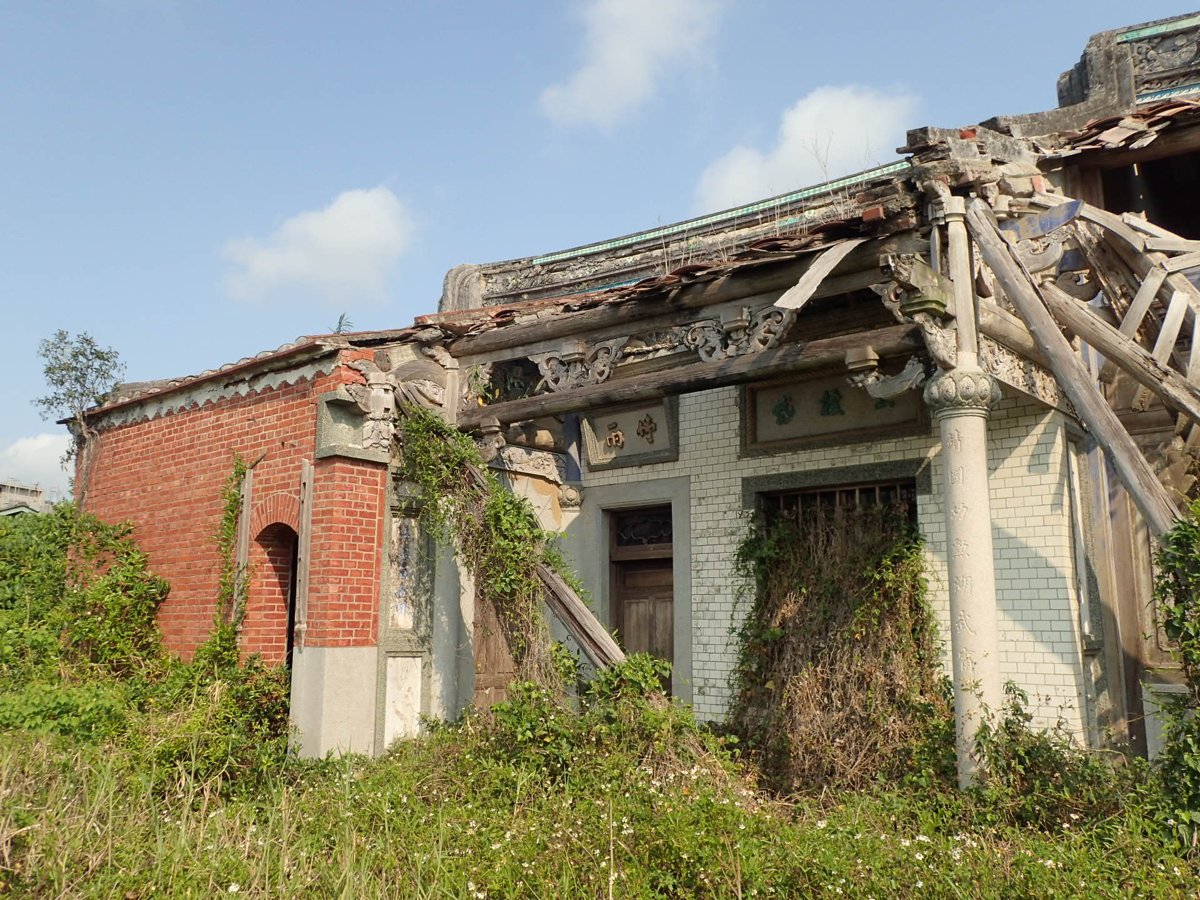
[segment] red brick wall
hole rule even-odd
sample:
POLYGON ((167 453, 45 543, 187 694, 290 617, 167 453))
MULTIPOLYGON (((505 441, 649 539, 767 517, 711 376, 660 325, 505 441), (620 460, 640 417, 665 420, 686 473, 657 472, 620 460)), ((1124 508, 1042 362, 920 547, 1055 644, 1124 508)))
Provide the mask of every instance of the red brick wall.
MULTIPOLYGON (((220 566, 215 539, 222 511, 220 495, 236 454, 254 464, 252 562, 258 563, 251 585, 243 647, 281 659, 280 641, 271 635, 278 624, 277 600, 266 585, 272 578, 268 547, 256 546, 255 536, 272 521, 288 520, 298 506, 301 460, 314 458, 317 396, 343 383, 363 380, 355 371, 341 368, 329 375, 103 430, 86 499, 86 508, 108 521, 129 520, 155 571, 171 583, 171 592, 158 617, 168 647, 186 658, 211 630, 220 566)), ((375 463, 337 458, 317 461, 315 467, 307 644, 343 646, 368 644, 375 641, 387 467, 375 463)))
POLYGON ((377 637, 378 587, 380 583, 385 503, 386 467, 342 458, 317 460, 315 470, 311 544, 307 643, 319 646, 352 646, 376 643, 377 637))

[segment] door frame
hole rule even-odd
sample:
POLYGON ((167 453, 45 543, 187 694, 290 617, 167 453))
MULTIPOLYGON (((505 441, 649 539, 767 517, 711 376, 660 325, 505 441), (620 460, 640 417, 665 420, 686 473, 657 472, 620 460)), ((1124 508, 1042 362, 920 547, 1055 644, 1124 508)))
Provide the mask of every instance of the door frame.
POLYGON ((602 622, 612 622, 611 569, 608 550, 610 512, 626 509, 670 505, 672 512, 673 550, 672 557, 673 594, 673 664, 672 689, 674 696, 686 704, 693 701, 691 545, 690 512, 690 480, 689 475, 601 486, 584 485, 584 499, 579 516, 568 528, 563 547, 585 586, 592 595, 592 607, 602 622))

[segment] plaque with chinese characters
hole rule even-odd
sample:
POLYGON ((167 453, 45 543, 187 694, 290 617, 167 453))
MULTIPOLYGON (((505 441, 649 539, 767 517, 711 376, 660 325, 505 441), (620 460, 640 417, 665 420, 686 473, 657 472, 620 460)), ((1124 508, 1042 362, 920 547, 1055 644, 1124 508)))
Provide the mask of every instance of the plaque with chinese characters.
POLYGON ((866 390, 851 385, 843 374, 833 377, 749 387, 743 392, 743 417, 746 452, 758 452, 840 442, 857 442, 917 433, 928 428, 919 392, 909 390, 890 398, 873 398, 866 390))
POLYGON ((607 410, 589 414, 581 421, 588 466, 593 469, 642 464, 677 459, 676 432, 676 406, 673 399, 645 405, 607 410))

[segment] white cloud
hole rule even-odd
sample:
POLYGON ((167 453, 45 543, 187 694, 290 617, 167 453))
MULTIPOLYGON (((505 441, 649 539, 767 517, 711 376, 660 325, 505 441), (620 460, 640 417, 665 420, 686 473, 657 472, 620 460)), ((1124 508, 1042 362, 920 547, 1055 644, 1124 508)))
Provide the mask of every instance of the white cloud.
POLYGON ((913 126, 919 99, 904 90, 881 91, 857 86, 822 86, 810 92, 783 113, 774 147, 765 150, 739 145, 710 164, 701 175, 696 192, 697 208, 704 212, 718 210, 801 188, 889 161, 895 157, 894 148, 904 143, 905 129, 913 126))
POLYGON ((564 82, 547 87, 539 97, 543 113, 560 124, 581 124, 608 127, 650 98, 662 77, 702 58, 704 48, 714 33, 724 0, 590 0, 583 12, 586 29, 584 58, 580 67, 564 82))
POLYGON ((19 438, 0 450, 0 477, 17 481, 27 485, 39 485, 48 492, 57 491, 66 495, 69 479, 68 473, 62 468, 61 460, 69 446, 71 438, 65 431, 56 433, 45 433, 19 438))
POLYGON ((380 301, 386 296, 389 277, 409 244, 414 229, 410 213, 392 191, 382 186, 364 190, 352 190, 341 193, 324 209, 299 213, 285 221, 266 239, 248 237, 231 241, 224 246, 222 255, 236 266, 226 279, 226 289, 232 297, 243 300, 288 299, 313 296, 345 307, 356 301, 380 301))

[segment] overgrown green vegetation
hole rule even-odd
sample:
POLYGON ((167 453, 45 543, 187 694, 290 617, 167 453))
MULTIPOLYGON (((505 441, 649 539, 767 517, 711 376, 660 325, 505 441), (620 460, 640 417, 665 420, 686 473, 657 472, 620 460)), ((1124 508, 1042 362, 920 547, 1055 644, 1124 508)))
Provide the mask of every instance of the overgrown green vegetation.
POLYGON ((953 716, 939 662, 936 629, 927 601, 922 546, 901 504, 844 509, 814 504, 786 515, 756 519, 738 549, 737 566, 746 588, 742 598, 749 606, 739 632, 737 688, 730 724, 760 766, 769 786, 785 794, 859 787, 881 778, 893 779, 919 771, 927 778, 941 778, 953 770, 953 716))
POLYGON ((144 767, 143 775, 160 790, 184 781, 203 785, 205 791, 244 790, 279 771, 287 752, 287 676, 255 658, 240 662, 234 629, 218 628, 187 665, 164 652, 154 614, 167 595, 169 585, 151 573, 127 526, 113 526, 61 503, 50 514, 0 519, 0 727, 83 742, 108 743, 144 767))
POLYGON ((1200 500, 1193 502, 1188 515, 1163 537, 1156 559, 1155 593, 1164 630, 1173 644, 1187 687, 1186 693, 1167 700, 1164 710, 1167 721, 1162 754, 1164 783, 1172 806, 1171 822, 1193 847, 1200 845, 1200 504, 1200 500))
POLYGON ((398 745, 382 760, 349 759, 292 765, 251 794, 212 794, 197 780, 182 780, 171 793, 154 788, 137 758, 96 745, 74 745, 13 733, 0 743, 0 882, 22 896, 176 897, 238 894, 251 897, 658 897, 1191 897, 1197 873, 1137 802, 1098 819, 1070 813, 1040 829, 999 817, 988 798, 952 790, 879 787, 784 804, 759 794, 732 762, 712 766, 721 751, 683 709, 646 701, 658 685, 653 663, 642 658, 607 677, 584 696, 580 712, 565 708, 548 691, 526 684, 492 712, 398 745))
POLYGON ((401 418, 400 432, 405 474, 429 499, 421 514, 433 534, 442 542, 455 547, 461 563, 473 574, 477 598, 492 605, 522 677, 558 691, 563 686, 542 608, 543 586, 537 574, 538 564, 545 564, 572 580, 553 544, 554 535, 542 529, 527 501, 506 489, 484 465, 473 439, 446 424, 435 412, 409 405, 401 418))
MULTIPOLYGON (((1192 897, 1199 882, 1196 861, 1182 854, 1159 783, 1144 764, 1111 765, 1073 749, 1063 737, 1028 730, 1018 695, 1010 717, 985 738, 991 777, 975 791, 960 792, 920 755, 859 787, 780 797, 760 792, 756 776, 684 708, 664 701, 659 691, 664 664, 640 655, 594 679, 574 700, 532 681, 512 685, 507 702, 393 747, 384 758, 304 762, 285 758, 284 678, 253 660, 239 666, 235 641, 214 640, 187 666, 163 655, 152 615, 167 593, 125 531, 63 508, 50 515, 0 522, 0 707, 21 711, 0 721, 0 895, 90 897, 618 897, 1192 897), (36 707, 32 683, 108 699, 72 706, 74 718, 36 707)), ((844 621, 880 627, 883 617, 862 611, 844 621)), ((895 597, 913 599, 911 570, 895 597)))

